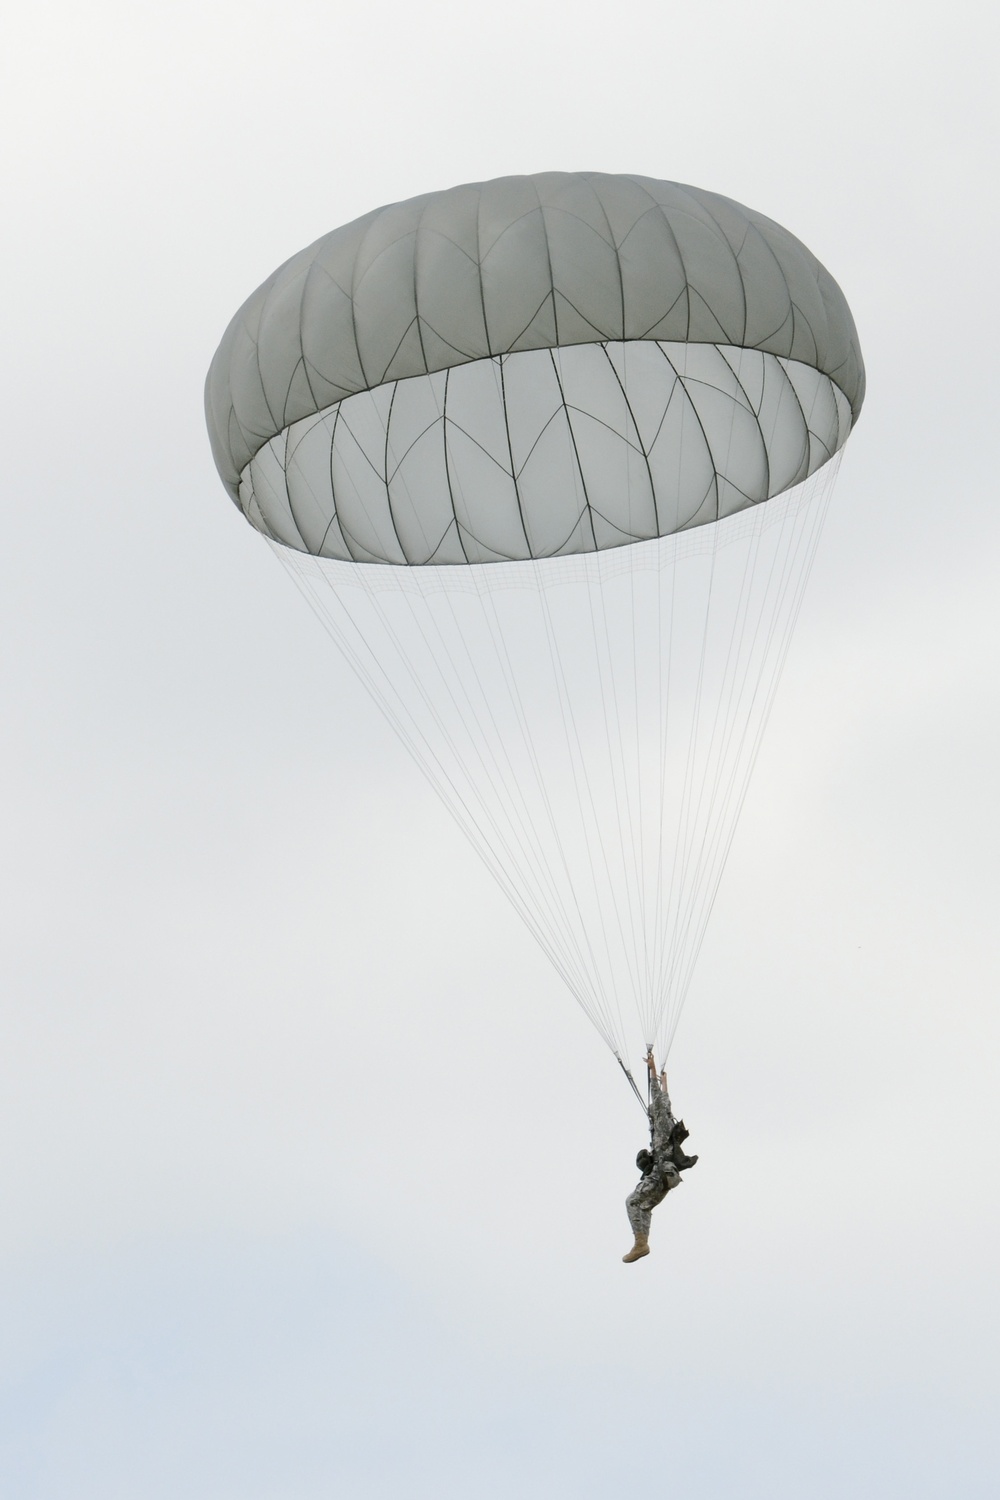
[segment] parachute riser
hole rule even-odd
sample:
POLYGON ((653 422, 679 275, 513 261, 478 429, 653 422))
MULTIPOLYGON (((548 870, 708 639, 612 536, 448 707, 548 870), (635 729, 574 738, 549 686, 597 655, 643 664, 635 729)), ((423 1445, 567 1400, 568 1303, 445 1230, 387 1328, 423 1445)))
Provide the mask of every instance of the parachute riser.
POLYGON ((644 1113, 648 1116, 649 1110, 648 1102, 645 1102, 631 1072, 628 1068, 619 1054, 615 1052, 615 1056, 632 1090, 644 1113))

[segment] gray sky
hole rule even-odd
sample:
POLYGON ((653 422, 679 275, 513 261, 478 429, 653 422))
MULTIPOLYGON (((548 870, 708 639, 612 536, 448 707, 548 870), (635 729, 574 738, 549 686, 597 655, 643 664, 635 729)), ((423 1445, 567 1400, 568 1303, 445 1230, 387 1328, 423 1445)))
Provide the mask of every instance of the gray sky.
POLYGON ((9 21, 4 63, 6 540, 2 568, 3 977, 0 1046, 0 1488, 15 1500, 291 1500, 469 1496, 612 1500, 652 1478, 683 1500, 953 1500, 997 1494, 996 956, 1000 623, 996 579, 996 28, 978 6, 732 4, 607 6, 287 3, 42 4, 9 21), (853 305, 869 370, 869 400, 847 455, 799 630, 672 1060, 672 1086, 703 1162, 657 1220, 654 1256, 624 1269, 624 1196, 643 1129, 612 1062, 212 470, 200 404, 206 365, 237 303, 281 260, 324 231, 381 203, 470 179, 549 168, 644 172, 721 191, 783 222, 827 263, 853 305))

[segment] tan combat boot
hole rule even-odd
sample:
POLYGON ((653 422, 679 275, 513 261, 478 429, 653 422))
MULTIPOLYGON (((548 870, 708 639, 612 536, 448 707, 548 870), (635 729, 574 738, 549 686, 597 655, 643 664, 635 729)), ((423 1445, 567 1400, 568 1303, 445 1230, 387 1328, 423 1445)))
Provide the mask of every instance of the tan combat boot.
POLYGON ((635 1236, 635 1243, 628 1253, 622 1257, 624 1263, 630 1263, 646 1256, 650 1253, 647 1235, 637 1233, 635 1236))

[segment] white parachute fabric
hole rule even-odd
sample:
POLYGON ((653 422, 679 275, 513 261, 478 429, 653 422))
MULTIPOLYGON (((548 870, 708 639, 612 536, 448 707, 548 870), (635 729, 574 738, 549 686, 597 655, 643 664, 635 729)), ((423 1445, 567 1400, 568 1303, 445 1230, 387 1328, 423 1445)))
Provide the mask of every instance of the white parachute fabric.
POLYGON ((546 559, 456 567, 389 567, 331 560, 271 545, 615 1055, 628 1067, 651 1045, 665 1056, 674 1036, 794 627, 839 462, 839 454, 802 485, 710 525, 622 548, 546 559))
POLYGON ((849 401, 829 377, 808 364, 756 350, 706 344, 631 341, 516 353, 394 382, 346 398, 330 409, 290 424, 261 448, 242 472, 239 494, 244 514, 264 534, 298 551, 365 564, 456 566, 558 556, 613 548, 709 523, 789 490, 829 461, 851 432, 849 401))

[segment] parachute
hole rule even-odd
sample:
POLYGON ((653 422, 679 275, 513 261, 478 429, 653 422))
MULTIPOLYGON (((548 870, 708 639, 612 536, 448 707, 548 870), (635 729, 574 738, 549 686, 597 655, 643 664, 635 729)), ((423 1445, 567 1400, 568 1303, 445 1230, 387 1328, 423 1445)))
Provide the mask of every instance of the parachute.
POLYGON ((626 1072, 651 1046, 665 1056, 674 1036, 797 617, 843 447, 863 404, 864 372, 852 315, 837 284, 804 245, 776 223, 717 194, 637 175, 546 173, 466 185, 381 208, 325 236, 281 266, 237 312, 207 376, 206 409, 216 467, 243 516, 265 536, 626 1072))

